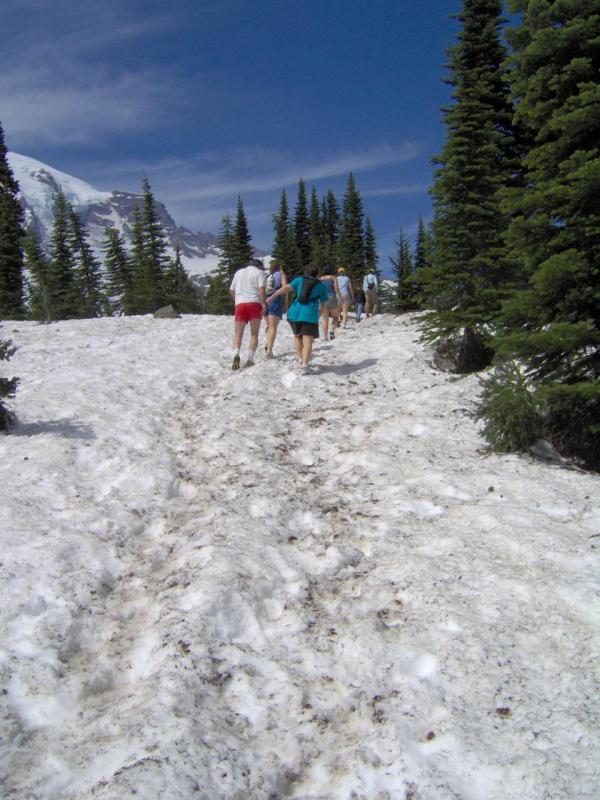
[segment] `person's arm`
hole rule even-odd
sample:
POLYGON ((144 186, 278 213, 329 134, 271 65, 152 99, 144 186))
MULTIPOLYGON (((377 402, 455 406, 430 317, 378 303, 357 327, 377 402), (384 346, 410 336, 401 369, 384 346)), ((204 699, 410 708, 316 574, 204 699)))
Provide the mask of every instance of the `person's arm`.
POLYGON ((287 276, 284 270, 282 269, 280 270, 281 274, 282 287, 284 287, 288 285, 288 281, 287 276))
POLYGON ((355 302, 355 295, 353 287, 352 281, 349 277, 349 281, 348 285, 352 304, 353 303, 355 302))
POLYGON ((334 275, 333 280, 333 284, 336 296, 340 305, 342 305, 342 297, 339 288, 337 279, 334 275))
POLYGON ((263 286, 259 286, 259 294, 260 300, 264 308, 265 306, 266 308, 266 290, 264 284, 263 286))
POLYGON ((286 294, 293 290, 291 284, 286 283, 286 284, 272 294, 271 294, 269 299, 271 301, 277 297, 286 294))

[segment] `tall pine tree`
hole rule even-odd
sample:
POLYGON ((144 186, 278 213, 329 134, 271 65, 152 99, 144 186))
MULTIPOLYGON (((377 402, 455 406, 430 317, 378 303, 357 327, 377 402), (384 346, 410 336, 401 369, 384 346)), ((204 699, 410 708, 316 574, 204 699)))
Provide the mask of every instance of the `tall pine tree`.
POLYGON ((103 247, 105 268, 103 293, 107 300, 107 312, 111 315, 132 314, 132 265, 123 240, 116 228, 106 226, 103 247))
POLYGON ((311 248, 310 233, 310 224, 305 183, 301 177, 298 184, 298 188, 294 219, 294 233, 295 243, 301 255, 303 269, 310 261, 311 248))
POLYGON ((28 313, 32 319, 43 322, 48 322, 52 320, 49 287, 49 276, 50 264, 48 258, 40 244, 36 234, 31 229, 25 237, 24 246, 25 263, 30 275, 28 290, 28 313))
POLYGON ((233 272, 248 265, 253 256, 253 249, 247 221, 242 200, 238 195, 236 217, 233 234, 232 250, 233 266, 233 272))
POLYGON ((47 276, 48 302, 49 309, 52 320, 61 320, 80 317, 83 304, 83 299, 77 279, 76 268, 76 261, 70 244, 70 214, 72 210, 63 193, 59 192, 56 196, 54 207, 54 219, 49 246, 49 267, 47 276))
POLYGON ((410 244, 408 239, 401 226, 399 239, 396 243, 397 249, 396 257, 390 257, 396 281, 395 311, 405 311, 414 307, 414 285, 412 284, 413 272, 413 262, 410 244))
POLYGON ((88 234, 75 211, 71 206, 69 212, 69 242, 75 265, 75 278, 78 294, 81 299, 81 304, 77 315, 82 318, 90 318, 102 316, 103 300, 104 300, 101 289, 102 275, 100 262, 96 259, 88 240, 88 234))
POLYGON ((364 215, 362 201, 352 173, 350 173, 343 202, 341 232, 338 250, 339 263, 344 266, 348 275, 356 286, 361 281, 365 270, 365 247, 363 225, 364 215))
POLYGON ((165 303, 164 276, 168 262, 166 237, 162 226, 148 179, 144 177, 142 183, 143 205, 142 215, 148 304, 147 311, 154 311, 165 303))
POLYGON ((3 130, 0 124, 0 319, 18 319, 24 315, 23 268, 23 211, 18 198, 19 187, 8 162, 3 130))
POLYGON ((502 24, 500 0, 463 0, 462 13, 457 16, 462 25, 457 44, 449 49, 449 84, 453 87, 452 104, 444 110, 447 135, 441 155, 433 162, 438 165, 432 190, 434 206, 432 266, 425 274, 424 292, 431 311, 426 318, 425 338, 432 340, 448 337, 460 341, 456 369, 466 372, 482 368, 492 360, 487 334, 498 319, 502 301, 507 295, 511 280, 503 240, 508 220, 501 206, 501 192, 518 176, 518 161, 512 127, 512 110, 507 82, 503 73, 505 50, 500 40, 500 28, 502 24))
MULTIPOLYGON (((526 373, 547 436, 566 453, 577 457, 584 463, 600 469, 600 115, 600 16, 596 2, 585 0, 574 3, 513 0, 511 10, 522 14, 521 24, 510 36, 514 74, 512 84, 517 120, 529 145, 524 160, 526 187, 510 191, 506 206, 512 217, 508 238, 511 254, 530 281, 504 308, 505 334, 497 339, 497 352, 506 357, 516 357, 526 373)), ((500 398, 510 384, 510 369, 505 369, 494 390, 488 392, 487 414, 489 423, 500 398)), ((499 436, 510 437, 511 415, 506 415, 499 436)))
POLYGON ((335 266, 338 262, 338 245, 340 236, 341 220, 340 210, 338 202, 332 190, 328 190, 322 202, 322 215, 321 213, 324 252, 324 261, 330 267, 335 266))
POLYGON ((209 277, 209 282, 205 299, 207 314, 225 315, 232 313, 233 304, 229 291, 229 287, 234 274, 238 267, 235 249, 235 230, 230 216, 228 212, 222 219, 217 241, 217 246, 220 252, 220 257, 216 268, 209 277))

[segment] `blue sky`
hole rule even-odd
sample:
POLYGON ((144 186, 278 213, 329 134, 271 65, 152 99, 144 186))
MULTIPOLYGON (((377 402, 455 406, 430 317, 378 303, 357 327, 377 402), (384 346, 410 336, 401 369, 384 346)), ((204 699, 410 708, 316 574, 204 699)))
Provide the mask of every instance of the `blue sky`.
POLYGON ((449 87, 443 83, 446 49, 454 40, 459 24, 449 17, 460 10, 460 0, 313 0, 79 0, 2 0, 3 28, 9 31, 0 53, 0 117, 9 149, 37 158, 104 189, 139 191, 142 174, 148 175, 156 197, 165 203, 177 222, 193 229, 217 232, 222 214, 234 209, 237 193, 242 195, 255 245, 268 250, 272 239, 271 215, 276 212, 282 187, 293 206, 300 175, 321 194, 330 187, 341 200, 349 171, 353 172, 378 238, 381 267, 386 268, 401 226, 413 237, 420 212, 430 219, 431 158, 440 151, 444 135, 440 107, 449 101, 449 87))

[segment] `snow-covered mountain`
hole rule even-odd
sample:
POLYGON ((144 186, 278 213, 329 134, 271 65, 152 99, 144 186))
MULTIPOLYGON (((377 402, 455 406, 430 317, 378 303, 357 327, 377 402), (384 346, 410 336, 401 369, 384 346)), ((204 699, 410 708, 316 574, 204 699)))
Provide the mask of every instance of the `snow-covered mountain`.
MULTIPOLYGON (((142 195, 122 191, 102 192, 83 181, 29 157, 12 152, 8 156, 9 163, 20 186, 21 200, 26 212, 26 223, 32 226, 44 243, 52 229, 54 204, 57 193, 61 191, 81 217, 88 230, 93 248, 100 256, 105 227, 116 227, 129 242, 134 210, 142 195)), ((219 256, 216 244, 217 238, 213 233, 195 232, 176 224, 163 204, 157 201, 156 207, 172 250, 179 243, 183 263, 192 277, 199 278, 214 268, 219 256)))

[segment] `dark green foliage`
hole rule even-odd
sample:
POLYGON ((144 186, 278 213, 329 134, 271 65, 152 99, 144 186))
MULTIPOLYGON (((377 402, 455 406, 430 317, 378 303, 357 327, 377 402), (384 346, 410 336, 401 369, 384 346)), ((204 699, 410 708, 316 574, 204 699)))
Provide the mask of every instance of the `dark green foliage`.
POLYGON ((279 212, 273 216, 273 220, 275 235, 272 255, 275 260, 282 265, 288 275, 294 275, 302 273, 302 258, 299 250, 296 246, 293 225, 290 219, 288 205, 285 190, 282 190, 279 212))
POLYGON ((511 289, 512 275, 508 266, 503 238, 508 222, 507 214, 501 207, 502 191, 518 179, 519 166, 512 126, 512 109, 508 94, 509 88, 502 70, 505 48, 500 44, 501 6, 500 0, 463 0, 462 12, 458 17, 462 24, 457 44, 449 50, 449 83, 453 88, 452 105, 444 110, 447 133, 442 153, 434 162, 438 165, 432 190, 435 214, 432 229, 431 266, 420 271, 425 299, 431 311, 426 315, 425 338, 430 341, 455 336, 464 329, 469 330, 472 341, 483 345, 500 313, 502 301, 511 289))
POLYGON ((24 236, 23 223, 23 211, 18 198, 19 186, 8 163, 3 130, 0 124, 0 319, 18 319, 24 315, 23 278, 23 254, 22 241, 24 236))
POLYGON ((251 239, 241 197, 238 196, 236 219, 233 233, 232 248, 232 252, 233 272, 248 265, 253 256, 253 248, 251 243, 251 239))
MULTIPOLYGON (((11 410, 7 407, 3 401, 14 397, 18 381, 17 377, 7 378, 0 376, 0 430, 6 430, 14 420, 14 415, 11 410)), ((0 340, 0 362, 9 360, 16 350, 12 345, 11 340, 0 340)))
POLYGON ((85 318, 101 317, 104 300, 101 289, 102 277, 100 263, 95 257, 88 241, 87 233, 78 216, 70 206, 68 213, 69 229, 69 245, 74 258, 77 293, 81 299, 81 303, 79 307, 77 316, 85 318))
POLYGON ((314 186, 311 193, 310 215, 309 224, 310 250, 309 262, 318 267, 320 272, 327 262, 325 256, 325 246, 321 214, 321 209, 316 189, 314 186))
POLYGON ((374 230, 370 218, 367 219, 364 241, 365 249, 365 261, 366 271, 371 271, 379 277, 379 271, 377 266, 378 262, 378 256, 376 246, 376 239, 374 230))
POLYGON ((474 417, 484 421, 483 434, 492 449, 501 452, 511 452, 526 449, 544 434, 543 413, 529 383, 515 362, 508 361, 495 369, 490 376, 482 381, 483 389, 479 406, 474 417))
POLYGON ((600 468, 600 201, 600 82, 600 16, 597 4, 584 0, 577 2, 512 2, 511 10, 524 12, 520 27, 510 33, 514 74, 512 85, 517 121, 529 146, 523 160, 527 186, 510 190, 505 204, 512 217, 508 237, 511 258, 528 279, 528 284, 504 305, 503 330, 496 344, 497 352, 523 360, 536 398, 546 405, 545 429, 562 452, 593 468, 600 468))
POLYGON ((414 273, 413 260, 410 245, 408 238, 404 233, 401 226, 399 239, 396 243, 397 247, 397 252, 396 257, 390 257, 396 281, 396 288, 394 302, 394 310, 399 312, 417 308, 416 292, 416 288, 414 280, 414 273))
POLYGON ((80 316, 83 303, 83 299, 77 279, 76 268, 76 260, 71 247, 70 236, 70 214, 72 210, 63 193, 58 193, 55 200, 53 229, 50 237, 49 256, 49 263, 47 275, 47 297, 50 319, 57 320, 76 318, 80 316))
POLYGON ((226 214, 222 219, 221 226, 218 236, 217 245, 221 253, 217 267, 210 276, 208 289, 205 300, 207 313, 223 315, 231 314, 233 309, 233 302, 229 291, 229 287, 237 267, 235 248, 235 234, 230 215, 226 214))
POLYGON ((107 313, 111 315, 132 314, 132 268, 131 261, 125 247, 125 244, 117 229, 110 227, 105 227, 105 238, 103 246, 105 270, 103 292, 107 300, 107 313))
POLYGON ((48 322, 52 320, 49 296, 49 273, 50 265, 49 260, 41 247, 35 234, 31 230, 25 238, 24 245, 25 263, 31 277, 28 289, 29 301, 29 316, 36 321, 48 322))
POLYGON ((357 286, 365 271, 365 246, 363 228, 363 210, 362 201, 352 173, 350 173, 343 202, 341 232, 338 249, 338 255, 339 263, 344 266, 348 275, 357 286))
POLYGON ((177 243, 173 259, 170 261, 165 274, 165 290, 167 303, 171 304, 178 313, 199 313, 200 307, 199 299, 196 291, 182 263, 179 244, 177 243))
POLYGON ((339 205, 332 190, 328 191, 322 202, 322 208, 321 219, 323 239, 324 260, 325 264, 333 266, 338 263, 338 245, 340 236, 341 224, 341 218, 339 205))
POLYGON ((311 234, 305 183, 301 177, 298 184, 298 191, 294 219, 294 239, 302 260, 302 270, 310 263, 311 249, 311 234))

